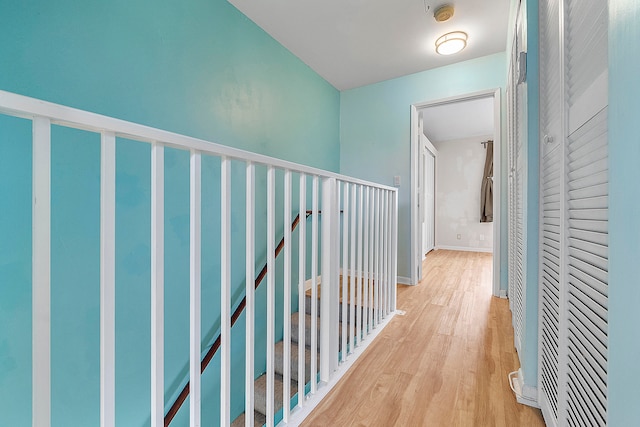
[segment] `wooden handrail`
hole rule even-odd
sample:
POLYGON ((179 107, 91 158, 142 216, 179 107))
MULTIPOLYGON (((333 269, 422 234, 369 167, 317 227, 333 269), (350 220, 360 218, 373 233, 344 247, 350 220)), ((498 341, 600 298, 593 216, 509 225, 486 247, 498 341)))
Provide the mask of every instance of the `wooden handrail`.
MULTIPOLYGON (((167 413, 164 418, 164 426, 168 427, 171 422, 179 410, 189 394, 189 387, 190 383, 188 381, 167 413)), ((205 355, 201 363, 201 372, 202 374, 220 347, 221 341, 221 336, 219 333, 216 339, 205 355)), ((232 328, 246 307, 246 295, 245 295, 231 317, 231 326, 232 328)), ((257 289, 266 276, 267 272, 267 264, 265 264, 256 278, 254 284, 254 289, 257 289)), ((284 236, 280 241, 275 250, 275 257, 278 256, 284 247, 284 236)), ((300 216, 298 213, 291 224, 292 233, 298 225, 300 220, 300 216)), ((312 215, 313 211, 307 209, 305 219, 312 215)), ((318 215, 322 212, 318 210, 318 215)))

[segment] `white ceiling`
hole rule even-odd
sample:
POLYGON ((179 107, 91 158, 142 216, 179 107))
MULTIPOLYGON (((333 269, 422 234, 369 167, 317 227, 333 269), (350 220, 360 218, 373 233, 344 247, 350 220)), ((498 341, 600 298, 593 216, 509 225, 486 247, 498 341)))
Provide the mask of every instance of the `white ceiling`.
POLYGON ((493 97, 487 97, 463 101, 430 107, 421 110, 421 115, 423 119, 423 132, 432 143, 457 140, 475 137, 486 137, 494 134, 494 114, 493 97))
POLYGON ((505 51, 510 0, 323 0, 230 0, 228 1, 340 91, 503 51, 505 51), (467 48, 457 55, 441 56, 435 53, 435 41, 439 36, 454 30, 466 31, 469 36, 467 48), (454 15, 448 22, 438 23, 433 18, 434 9, 443 4, 452 4, 456 7, 454 15))

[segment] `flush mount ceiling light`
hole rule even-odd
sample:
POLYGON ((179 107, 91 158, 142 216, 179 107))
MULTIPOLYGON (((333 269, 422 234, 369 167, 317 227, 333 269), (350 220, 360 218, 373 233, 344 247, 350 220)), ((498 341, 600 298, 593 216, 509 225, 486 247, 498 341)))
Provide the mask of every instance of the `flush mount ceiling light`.
POLYGON ((449 55, 454 54, 459 52, 465 48, 467 44, 467 39, 468 37, 466 33, 461 31, 456 31, 445 34, 437 39, 435 43, 436 47, 436 53, 443 55, 449 55))

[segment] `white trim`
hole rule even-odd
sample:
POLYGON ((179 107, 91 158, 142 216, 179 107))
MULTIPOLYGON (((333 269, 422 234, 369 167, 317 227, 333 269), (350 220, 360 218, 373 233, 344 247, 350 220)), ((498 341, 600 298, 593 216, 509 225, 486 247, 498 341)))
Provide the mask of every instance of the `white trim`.
POLYGON ((502 165, 501 159, 502 157, 502 110, 501 89, 494 90, 494 133, 493 138, 494 142, 493 147, 493 190, 493 287, 493 295, 497 296, 501 295, 501 275, 500 271, 501 263, 501 224, 502 220, 501 211, 502 165))
POLYGON ((340 364, 329 381, 319 384, 316 392, 310 395, 306 405, 303 408, 297 407, 292 411, 289 423, 280 422, 279 426, 295 427, 299 426, 322 401, 363 354, 369 346, 390 322, 397 313, 392 312, 374 329, 372 329, 366 339, 362 341, 360 345, 354 349, 353 353, 346 362, 340 364))
POLYGON ((537 387, 532 387, 524 384, 522 369, 518 369, 513 376, 511 374, 509 377, 510 384, 515 395, 517 402, 522 404, 536 408, 539 408, 539 406, 537 398, 538 394, 537 387))
POLYGON ((501 288, 499 297, 503 299, 507 299, 508 296, 507 291, 506 289, 502 289, 501 288))
POLYGON ((271 157, 250 152, 200 139, 174 133, 106 116, 48 102, 0 90, 0 113, 31 119, 36 116, 50 119, 51 123, 98 133, 103 132, 111 132, 118 137, 151 143, 160 142, 165 146, 185 150, 194 150, 211 155, 233 159, 248 160, 256 164, 274 167, 280 169, 288 169, 294 172, 303 172, 307 174, 339 179, 345 182, 356 183, 374 187, 397 191, 397 188, 367 181, 320 169, 294 163, 271 157))
POLYGON ((402 276, 397 276, 397 280, 396 278, 397 284, 410 285, 417 285, 413 283, 412 283, 410 277, 402 276))
POLYGON ((482 98, 492 97, 494 102, 494 173, 499 179, 494 179, 494 216, 493 227, 494 231, 493 260, 493 295, 498 296, 500 291, 500 197, 502 173, 501 168, 501 150, 502 140, 501 136, 502 110, 501 105, 500 88, 486 90, 442 99, 411 104, 410 108, 411 172, 410 207, 411 205, 410 269, 409 284, 417 284, 421 278, 421 261, 422 257, 420 219, 418 203, 418 197, 419 161, 421 146, 419 135, 419 110, 429 107, 482 98))
POLYGON ((457 251, 472 252, 493 253, 495 249, 491 248, 469 247, 448 246, 444 245, 440 245, 434 250, 446 250, 457 251))

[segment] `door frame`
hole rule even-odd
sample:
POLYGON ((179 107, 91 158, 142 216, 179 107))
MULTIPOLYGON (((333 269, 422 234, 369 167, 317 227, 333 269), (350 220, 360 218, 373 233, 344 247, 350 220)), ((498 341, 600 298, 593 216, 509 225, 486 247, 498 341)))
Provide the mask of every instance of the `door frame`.
POLYGON ((442 99, 411 104, 410 109, 411 155, 411 233, 410 264, 411 268, 410 281, 414 286, 420 281, 422 274, 422 233, 420 219, 419 200, 422 196, 419 184, 421 145, 419 135, 419 114, 422 109, 436 106, 489 97, 493 98, 494 112, 494 166, 493 199, 494 212, 493 225, 493 249, 492 290, 493 296, 501 296, 500 287, 501 209, 500 200, 502 172, 501 167, 502 137, 501 88, 496 88, 442 99))

